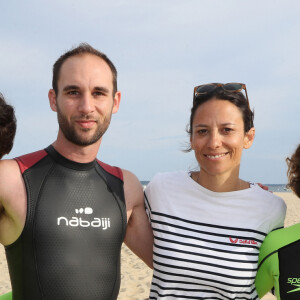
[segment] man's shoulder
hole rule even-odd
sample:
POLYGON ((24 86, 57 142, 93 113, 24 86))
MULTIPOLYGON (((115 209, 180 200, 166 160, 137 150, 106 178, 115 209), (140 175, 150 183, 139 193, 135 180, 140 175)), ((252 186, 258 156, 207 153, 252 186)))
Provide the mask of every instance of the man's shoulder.
POLYGON ((44 150, 40 150, 31 153, 20 156, 15 158, 15 160, 17 163, 19 167, 22 174, 28 169, 34 165, 46 156, 49 154, 44 150))
POLYGON ((139 180, 136 175, 132 173, 132 172, 125 169, 120 169, 123 175, 124 184, 128 186, 134 187, 135 186, 141 187, 141 184, 139 180))
MULTIPOLYGON (((121 168, 114 166, 112 166, 97 159, 96 160, 97 162, 101 167, 103 169, 108 173, 118 178, 122 181, 124 181, 124 179, 123 170, 121 168)), ((125 169, 124 171, 126 171, 125 169)))
POLYGON ((129 171, 124 169, 122 169, 123 176, 124 180, 124 190, 125 198, 127 209, 130 209, 134 207, 143 203, 143 189, 141 184, 139 180, 136 175, 129 171))
POLYGON ((20 156, 16 157, 17 158, 11 159, 1 160, 0 163, 0 186, 5 185, 10 183, 14 184, 19 181, 20 181, 21 176, 20 175, 24 173, 26 170, 34 165, 44 157, 48 154, 45 150, 40 150, 35 152, 34 152, 20 156))

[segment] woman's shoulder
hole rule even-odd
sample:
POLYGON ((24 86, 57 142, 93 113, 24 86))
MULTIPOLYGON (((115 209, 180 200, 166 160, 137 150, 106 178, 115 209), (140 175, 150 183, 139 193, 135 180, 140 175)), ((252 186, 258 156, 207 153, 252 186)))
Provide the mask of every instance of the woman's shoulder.
POLYGON ((285 207, 286 205, 283 199, 277 195, 273 193, 268 190, 265 190, 262 188, 257 184, 251 184, 251 190, 250 188, 251 194, 252 196, 257 198, 261 199, 266 202, 277 203, 281 206, 283 206, 285 207))
POLYGON ((249 196, 248 200, 255 204, 259 210, 264 216, 264 220, 265 220, 264 224, 266 227, 266 233, 268 233, 275 229, 283 227, 285 217, 286 213, 286 205, 283 199, 277 195, 274 194, 269 191, 264 190, 257 185, 253 185, 255 186, 251 186, 250 193, 247 195, 249 196))
POLYGON ((160 172, 154 175, 154 176, 149 183, 151 185, 152 185, 164 182, 172 182, 181 181, 186 178, 188 177, 188 172, 184 171, 176 171, 172 172, 160 172))
POLYGON ((161 195, 167 191, 171 190, 175 190, 177 189, 189 179, 189 175, 188 172, 182 171, 177 171, 173 172, 165 172, 157 173, 151 180, 148 184, 145 190, 146 197, 147 196, 159 195, 161 198, 161 195))

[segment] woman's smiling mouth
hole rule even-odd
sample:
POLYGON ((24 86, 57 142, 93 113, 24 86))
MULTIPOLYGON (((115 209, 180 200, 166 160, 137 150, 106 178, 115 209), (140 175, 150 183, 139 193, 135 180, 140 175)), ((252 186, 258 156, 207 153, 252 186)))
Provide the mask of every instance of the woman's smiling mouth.
POLYGON ((229 152, 220 154, 215 154, 207 155, 209 154, 204 154, 204 156, 210 159, 218 159, 222 157, 223 157, 229 153, 229 152))

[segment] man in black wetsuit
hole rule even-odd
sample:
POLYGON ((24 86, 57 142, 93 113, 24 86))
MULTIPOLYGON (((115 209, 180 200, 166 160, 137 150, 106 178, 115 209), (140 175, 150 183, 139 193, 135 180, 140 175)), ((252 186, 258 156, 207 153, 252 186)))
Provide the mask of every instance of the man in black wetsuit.
POLYGON ((121 95, 117 88, 117 72, 111 61, 103 54, 87 44, 82 44, 59 57, 53 68, 53 86, 48 95, 51 109, 57 113, 59 129, 56 141, 45 149, 10 160, 0 161, 0 242, 5 246, 13 292, 13 299, 37 300, 96 299, 108 300, 117 298, 120 282, 120 252, 122 241, 150 266, 152 265, 152 232, 144 209, 142 188, 137 178, 128 171, 110 166, 96 159, 103 135, 108 127, 112 114, 118 111, 121 95))

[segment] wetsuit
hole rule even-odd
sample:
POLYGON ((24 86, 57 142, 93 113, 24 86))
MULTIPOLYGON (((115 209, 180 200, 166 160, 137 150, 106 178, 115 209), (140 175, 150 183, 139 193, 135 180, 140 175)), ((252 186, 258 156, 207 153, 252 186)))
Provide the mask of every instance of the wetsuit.
POLYGON ((118 168, 112 167, 96 160, 90 163, 78 163, 67 159, 60 154, 51 145, 47 149, 16 158, 23 176, 27 193, 27 213, 25 225, 22 234, 12 245, 5 247, 11 281, 14 300, 34 300, 45 299, 49 300, 86 299, 108 300, 117 299, 120 283, 120 251, 126 228, 126 211, 123 186, 122 171, 118 168))
POLYGON ((0 299, 3 300, 11 300, 12 298, 12 293, 10 292, 3 295, 0 295, 0 299))
POLYGON ((277 299, 286 300, 300 300, 300 261, 299 257, 300 253, 300 223, 290 227, 279 229, 270 233, 264 241, 260 249, 259 260, 259 265, 255 283, 259 297, 262 297, 274 287, 277 299))

